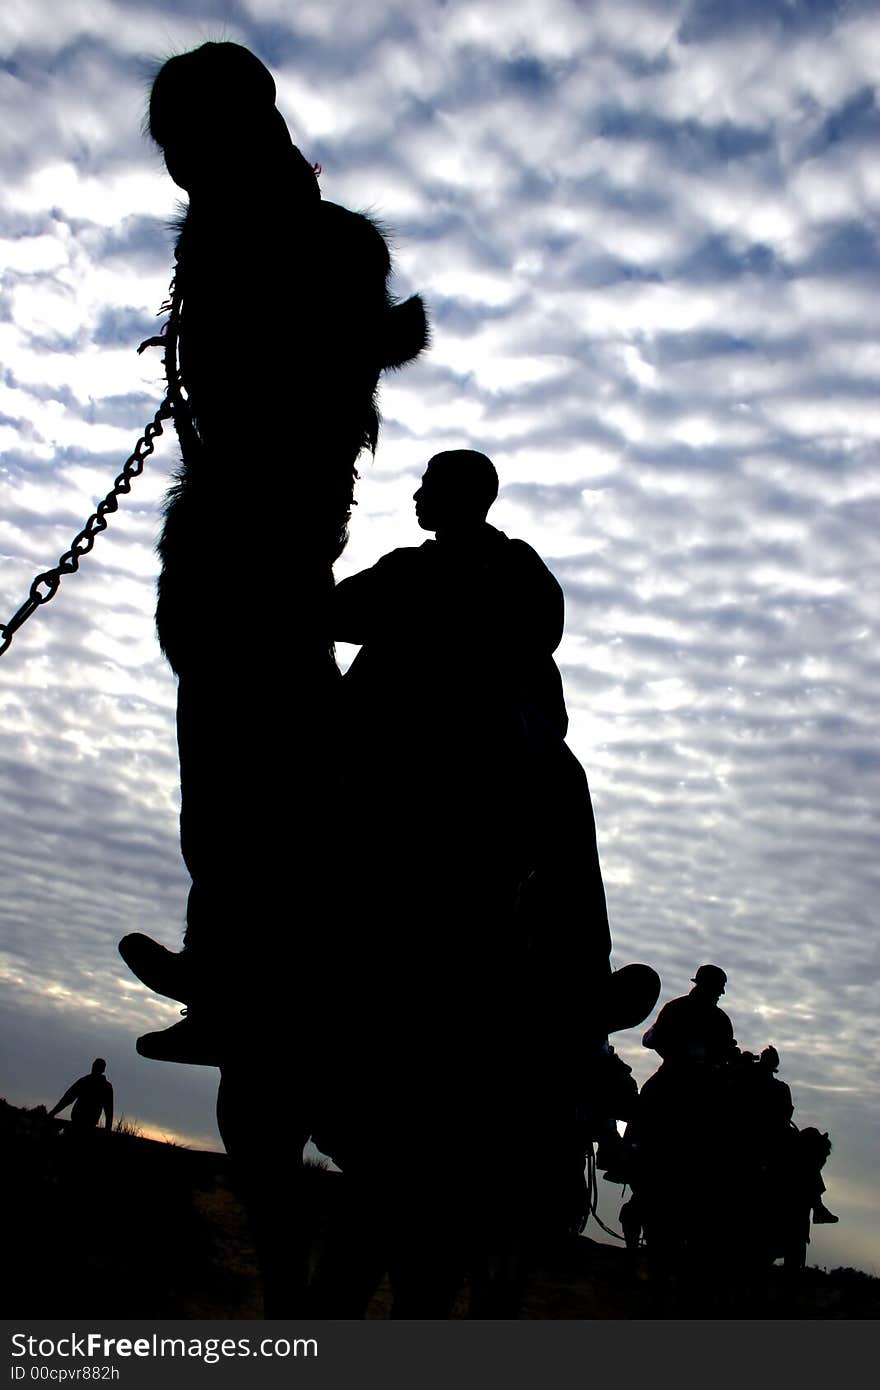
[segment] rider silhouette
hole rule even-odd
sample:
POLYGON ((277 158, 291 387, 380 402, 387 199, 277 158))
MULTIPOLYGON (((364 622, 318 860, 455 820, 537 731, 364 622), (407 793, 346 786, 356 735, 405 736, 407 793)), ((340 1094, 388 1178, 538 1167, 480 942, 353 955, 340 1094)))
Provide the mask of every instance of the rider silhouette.
POLYGON ((523 880, 526 916, 561 924, 575 916, 580 981, 609 977, 610 938, 589 792, 583 771, 564 741, 568 723, 560 675, 553 656, 563 633, 564 599, 558 582, 531 546, 496 529, 485 520, 498 491, 497 471, 485 454, 463 448, 432 456, 414 497, 419 527, 436 535, 418 547, 396 549, 365 571, 339 582, 335 592, 335 637, 362 645, 344 681, 356 743, 352 758, 363 765, 355 783, 369 789, 369 806, 381 806, 407 835, 405 807, 416 806, 409 857, 417 890, 436 879, 438 846, 451 846, 451 825, 461 829, 454 839, 455 870, 471 887, 523 880), (419 773, 429 778, 429 790, 412 790, 419 773))
POLYGON ((362 646, 346 679, 354 702, 394 722, 401 743, 401 724, 424 723, 426 707, 441 708, 459 736, 485 719, 480 736, 515 709, 519 718, 540 719, 562 739, 568 724, 559 672, 552 656, 563 635, 564 600, 559 584, 535 551, 523 540, 511 540, 485 519, 498 491, 497 471, 485 455, 469 449, 436 454, 429 462, 414 499, 419 527, 437 534, 420 547, 396 549, 368 569, 338 583, 335 593, 335 636, 362 646))
MULTIPOLYGON (((761 1125, 769 1153, 779 1150, 786 1140, 791 1141, 793 1106, 790 1088, 775 1075, 781 1063, 777 1050, 771 1044, 761 1052, 758 1065, 754 1070, 755 1084, 752 1097, 753 1113, 757 1123, 761 1125)), ((813 1224, 836 1224, 840 1219, 823 1204, 822 1197, 826 1189, 820 1170, 826 1160, 822 1157, 813 1163, 807 1163, 803 1182, 811 1206, 813 1224)))
POLYGON ((360 735, 351 758, 363 764, 355 783, 367 788, 371 822, 383 821, 382 807, 404 835, 415 774, 429 775, 430 792, 418 796, 410 855, 416 896, 437 879, 438 846, 450 843, 450 824, 462 827, 455 849, 458 876, 484 880, 495 859, 494 885, 511 870, 526 874, 519 893, 520 917, 531 940, 530 968, 536 998, 543 992, 558 1028, 559 1005, 570 985, 573 1023, 599 1047, 608 1033, 638 1025, 656 1002, 661 980, 648 965, 630 965, 610 974, 610 936, 589 791, 584 771, 565 743, 568 721, 560 674, 553 655, 563 635, 564 601, 561 587, 539 555, 523 540, 511 539, 486 521, 498 493, 498 474, 490 459, 475 450, 459 449, 432 456, 413 498, 419 527, 436 535, 418 547, 396 549, 366 570, 340 581, 335 590, 335 637, 362 645, 344 680, 353 725, 360 735))
POLYGON ((717 965, 706 964, 699 967, 692 980, 695 987, 689 994, 669 1001, 643 1036, 642 1045, 659 1053, 665 1063, 724 1063, 736 1056, 736 1044, 730 1019, 718 1006, 718 1000, 725 991, 727 976, 717 965))
POLYGON ((770 1139, 787 1130, 793 1114, 793 1103, 789 1086, 775 1075, 781 1063, 776 1047, 771 1045, 764 1048, 760 1054, 757 1066, 753 1069, 754 1083, 752 1094, 752 1105, 757 1121, 770 1139))
MULTIPOLYGON (((394 1081, 388 1096, 362 1093, 359 1074, 345 1088, 353 1057, 339 1058, 341 1103, 330 1109, 325 1151, 394 1214, 387 1223, 404 1243, 410 1213, 401 1211, 398 1175, 384 1200, 376 1196, 387 1178, 374 1167, 378 1138, 420 1155, 422 1180, 445 1203, 435 1223, 450 1240, 500 1251, 511 1232, 528 1230, 534 1215, 524 1194, 538 1188, 543 1203, 561 1187, 560 1165, 584 1174, 584 1155, 573 1119, 591 1059, 590 1079, 603 1069, 602 1039, 612 1030, 641 1023, 659 994, 659 976, 644 965, 611 972, 609 931, 589 793, 583 770, 564 742, 568 720, 554 652, 562 638, 564 609, 561 587, 532 547, 497 530, 485 519, 498 491, 497 472, 485 454, 455 449, 431 457, 414 497, 419 527, 435 535, 418 547, 396 549, 368 569, 339 582, 335 591, 334 636, 362 647, 342 683, 350 738, 348 848, 364 898, 381 909, 381 931, 366 934, 358 994, 370 1013, 348 1036, 368 1035, 383 1018, 394 1081), (464 1134, 475 1150, 494 1159, 483 1175, 460 1170, 448 1136, 464 1134), (547 1181, 535 1180, 535 1143, 547 1152, 547 1181)), ((399 1288, 422 1281, 439 1256, 429 1248, 411 1262, 399 1288)), ((339 1011, 353 1019, 360 1001, 353 998, 339 1011)))

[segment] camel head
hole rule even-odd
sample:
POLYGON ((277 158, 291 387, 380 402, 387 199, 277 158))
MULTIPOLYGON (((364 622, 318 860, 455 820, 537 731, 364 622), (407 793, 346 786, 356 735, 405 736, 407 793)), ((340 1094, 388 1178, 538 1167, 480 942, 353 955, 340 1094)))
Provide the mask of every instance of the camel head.
POLYGON ((320 199, 316 172, 293 143, 283 117, 275 105, 276 86, 271 73, 257 57, 243 46, 230 42, 208 42, 194 50, 169 58, 160 68, 152 84, 148 113, 149 134, 162 150, 169 175, 192 196, 213 195, 228 199, 234 189, 250 190, 283 180, 285 190, 306 202, 320 199))

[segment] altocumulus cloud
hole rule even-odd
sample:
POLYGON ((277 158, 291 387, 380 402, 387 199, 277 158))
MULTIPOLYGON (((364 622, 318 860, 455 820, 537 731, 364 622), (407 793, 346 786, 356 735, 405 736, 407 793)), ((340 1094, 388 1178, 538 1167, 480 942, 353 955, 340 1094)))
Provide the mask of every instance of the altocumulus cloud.
MULTIPOLYGON (((491 453, 503 478, 495 524, 534 543, 567 592, 567 631, 560 654, 572 719, 571 744, 590 774, 618 962, 646 958, 662 972, 665 998, 684 991, 697 963, 716 959, 730 975, 728 1006, 743 1046, 778 1045, 802 1121, 833 1130, 829 1185, 842 1225, 816 1233, 813 1259, 878 1266, 880 1242, 871 1197, 880 1095, 876 1056, 876 745, 877 376, 880 20, 872 3, 513 0, 354 6, 332 0, 54 5, 28 0, 0 13, 3 208, 0 212, 0 420, 4 607, 14 610, 36 571, 53 562, 109 483, 161 393, 157 361, 134 354, 166 292, 177 193, 140 133, 151 63, 214 36, 250 45, 275 71, 280 103, 305 154, 322 163, 324 196, 379 215, 397 243, 398 293, 425 292, 436 328, 431 354, 383 388, 384 431, 375 463, 366 462, 343 575, 420 538, 409 501, 427 457, 465 442, 491 453)), ((58 1098, 71 1053, 117 1050, 125 1109, 178 1132, 209 1135, 211 1074, 187 1073, 187 1085, 132 1056, 134 1033, 173 1015, 119 969, 114 943, 131 926, 177 942, 187 890, 178 847, 173 682, 158 656, 151 620, 161 496, 176 458, 168 441, 77 575, 22 631, 3 663, 3 963, 18 1070, 5 1089, 23 1100, 58 1098)), ((617 1040, 641 1080, 653 1068, 635 1033, 617 1040)))

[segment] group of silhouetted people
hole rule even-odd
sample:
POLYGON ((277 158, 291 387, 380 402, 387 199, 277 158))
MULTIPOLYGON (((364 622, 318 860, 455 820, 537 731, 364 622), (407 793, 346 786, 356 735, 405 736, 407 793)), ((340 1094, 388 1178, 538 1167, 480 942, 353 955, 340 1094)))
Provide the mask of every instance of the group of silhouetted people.
MULTIPOLYGON (((610 971, 611 942, 587 776, 565 741, 569 723, 555 654, 563 634, 563 591, 533 547, 488 524, 499 481, 491 459, 475 449, 446 449, 429 459, 414 499, 418 524, 434 538, 393 552, 335 586, 332 569, 345 543, 360 452, 377 444, 379 376, 418 357, 429 336, 421 298, 393 301, 387 243, 374 222, 322 199, 317 174, 290 139, 267 68, 239 45, 207 43, 162 65, 150 90, 149 131, 189 200, 176 248, 165 367, 183 463, 165 508, 156 626, 177 678, 182 852, 192 879, 183 949, 177 953, 136 932, 119 944, 126 963, 147 986, 188 1006, 180 1023, 137 1040, 142 1056, 220 1066, 219 1125, 252 1220, 270 1316, 309 1308, 327 1316, 359 1316, 384 1270, 392 1274, 396 1316, 446 1317, 466 1265, 477 1270, 474 1316, 513 1316, 524 1267, 516 1253, 549 1229, 580 1228, 585 1151, 596 1133, 614 1150, 614 1121, 632 1107, 634 1086, 607 1038, 651 1014, 660 979, 648 965, 610 971), (294 1159, 310 1135, 343 1167, 350 1202, 310 1286, 294 1159), (337 639, 361 648, 344 678, 334 661, 337 639), (271 1136, 264 1125, 282 1086, 291 1097, 271 1136), (431 1207, 430 1243, 418 1217, 431 1207)), ((666 1068, 725 1065, 734 1040, 717 1005, 717 968, 701 966, 692 996, 665 1006, 651 1032, 666 1068)))
POLYGON ((621 1208, 621 1222, 629 1249, 636 1250, 644 1234, 650 1252, 703 1273, 711 1252, 726 1251, 735 1267, 744 1268, 781 1257, 794 1272, 803 1266, 810 1224, 830 1224, 839 1220, 821 1200, 826 1188, 820 1172, 832 1148, 828 1136, 811 1127, 801 1130, 794 1125, 791 1089, 777 1077, 779 1052, 770 1045, 758 1055, 738 1048, 731 1021, 718 1002, 727 985, 726 973, 716 965, 704 964, 696 971, 691 992, 667 1003, 643 1036, 643 1045, 659 1053, 663 1064, 644 1084, 628 1115, 623 1139, 612 1138, 598 1158, 608 1181, 630 1185, 633 1195, 621 1208))
MULTIPOLYGON (((445 450, 429 460, 415 498, 418 524, 434 538, 390 554, 337 586, 331 570, 345 544, 359 453, 377 443, 379 376, 416 358, 428 341, 426 313, 418 295, 398 304, 389 293, 389 248, 374 222, 323 200, 317 174, 290 139, 268 70, 240 45, 209 43, 165 62, 150 89, 149 130, 188 201, 177 244, 164 360, 183 464, 165 505, 157 613, 159 641, 177 676, 182 852, 191 877, 183 951, 175 952, 135 931, 119 947, 143 983, 187 1006, 181 1022, 137 1040, 143 1057, 220 1066, 219 1125, 251 1217, 271 1309, 289 1311, 301 1295, 306 1264, 289 1166, 281 1159, 314 1135, 343 1168, 373 1265, 395 1270, 396 1306, 442 1315, 473 1243, 488 1249, 533 1219, 519 1198, 535 1137, 549 1126, 561 1132, 580 1047, 597 1054, 616 1017, 631 1017, 633 974, 613 980, 607 915, 586 776, 565 742, 567 715, 554 655, 563 631, 561 587, 534 550, 486 522, 499 486, 494 464, 478 450, 445 450), (411 1236, 411 1213, 426 1187, 436 1193, 444 1249, 427 1254, 411 1236), (281 1138, 265 1136, 263 1118, 293 1070, 297 1080, 281 1138), (456 1157, 462 1143, 495 1156, 492 1180, 456 1157), (334 662, 333 641, 354 640, 362 649, 344 679, 334 662), (364 1085, 363 1056, 388 1050, 372 1084, 364 1085), (395 1171, 381 1155, 390 1151, 415 1156, 395 1171), (543 1086, 552 1054, 554 1085, 543 1086)), ((322 1282, 339 1308, 347 1255, 322 1282)), ((347 1307, 369 1294, 366 1270, 347 1307)))

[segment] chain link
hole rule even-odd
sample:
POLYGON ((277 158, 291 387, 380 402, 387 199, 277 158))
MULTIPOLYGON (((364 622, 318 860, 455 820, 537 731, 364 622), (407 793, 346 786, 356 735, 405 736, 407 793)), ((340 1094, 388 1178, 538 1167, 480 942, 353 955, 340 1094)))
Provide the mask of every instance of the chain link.
POLYGON ((131 492, 131 480, 142 473, 146 459, 154 452, 154 440, 163 434, 163 421, 175 418, 183 425, 187 412, 187 405, 181 393, 177 359, 181 298, 180 288, 175 277, 171 283, 168 300, 160 307, 159 314, 168 313, 169 317, 160 333, 139 345, 138 354, 151 347, 162 347, 164 356, 164 367, 167 385, 166 393, 152 420, 146 427, 110 491, 100 503, 54 567, 36 576, 30 587, 29 596, 7 623, 0 623, 0 657, 8 650, 16 632, 35 611, 54 597, 58 590, 62 576, 75 573, 82 558, 92 550, 97 535, 107 527, 107 515, 118 510, 118 496, 131 492))
POLYGON ((56 566, 36 576, 30 587, 29 596, 8 622, 0 625, 0 657, 7 651, 16 632, 35 611, 54 597, 58 590, 62 576, 77 572, 81 559, 92 550, 97 535, 107 527, 107 515, 118 510, 118 496, 131 492, 131 480, 142 473, 146 459, 154 452, 154 440, 163 433, 163 421, 171 418, 173 412, 169 393, 165 397, 124 465, 111 490, 99 504, 82 529, 74 538, 68 550, 60 557, 56 566))

